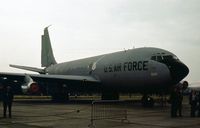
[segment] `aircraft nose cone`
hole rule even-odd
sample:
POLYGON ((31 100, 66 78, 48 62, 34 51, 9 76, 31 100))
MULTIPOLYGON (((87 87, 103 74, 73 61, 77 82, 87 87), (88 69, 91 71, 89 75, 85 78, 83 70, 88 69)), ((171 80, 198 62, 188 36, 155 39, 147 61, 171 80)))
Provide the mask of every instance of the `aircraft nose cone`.
POLYGON ((189 72, 189 68, 184 64, 180 62, 175 62, 174 64, 169 67, 171 74, 172 80, 173 78, 173 83, 177 83, 183 79, 183 78, 187 76, 189 72))

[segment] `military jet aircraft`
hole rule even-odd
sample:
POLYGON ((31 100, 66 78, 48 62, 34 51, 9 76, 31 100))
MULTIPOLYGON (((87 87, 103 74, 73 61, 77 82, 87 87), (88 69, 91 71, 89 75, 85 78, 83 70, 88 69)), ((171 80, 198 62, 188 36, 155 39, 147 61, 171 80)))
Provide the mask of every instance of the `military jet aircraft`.
POLYGON ((44 68, 37 68, 25 66, 13 65, 9 65, 12 67, 31 71, 40 73, 39 74, 13 73, 0 72, 1 83, 10 83, 14 86, 15 90, 19 91, 32 94, 41 93, 47 93, 52 96, 53 99, 61 100, 62 99, 68 99, 68 94, 71 93, 81 92, 90 93, 101 93, 103 99, 110 100, 114 100, 119 99, 119 93, 133 93, 150 94, 155 93, 159 94, 164 93, 169 93, 170 89, 177 84, 190 72, 187 66, 179 60, 177 56, 170 52, 166 50, 158 48, 150 47, 138 48, 121 51, 87 58, 72 61, 61 63, 57 63, 54 57, 49 36, 48 27, 46 27, 42 36, 42 42, 41 65, 44 68))

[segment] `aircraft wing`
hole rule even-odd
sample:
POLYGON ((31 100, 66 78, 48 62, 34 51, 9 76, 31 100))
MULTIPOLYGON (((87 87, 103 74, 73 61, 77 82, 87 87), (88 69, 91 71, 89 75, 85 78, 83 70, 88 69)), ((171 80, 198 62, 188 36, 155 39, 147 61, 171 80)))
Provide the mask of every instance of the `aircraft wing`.
POLYGON ((93 90, 100 87, 99 85, 101 82, 101 81, 91 76, 87 76, 71 75, 57 75, 37 74, 32 74, 16 73, 12 73, 0 72, 0 85, 4 85, 8 84, 12 86, 15 91, 13 91, 17 94, 27 93, 27 91, 24 92, 25 89, 23 87, 24 85, 29 88, 34 84, 32 83, 36 83, 37 85, 44 94, 54 93, 57 93, 61 92, 65 84, 65 86, 67 86, 68 91, 71 92, 81 92, 86 90, 90 92, 93 92, 93 90), (28 81, 27 79, 28 77, 28 81), (48 93, 47 92, 48 89, 48 93))
POLYGON ((91 76, 87 76, 71 75, 54 75, 38 74, 33 74, 17 73, 8 73, 0 72, 0 78, 4 79, 17 80, 23 80, 26 75, 30 76, 33 80, 38 81, 38 80, 40 81, 45 80, 50 81, 48 80, 52 81, 50 80, 59 81, 83 81, 95 83, 100 83, 100 80, 98 80, 95 78, 91 76))

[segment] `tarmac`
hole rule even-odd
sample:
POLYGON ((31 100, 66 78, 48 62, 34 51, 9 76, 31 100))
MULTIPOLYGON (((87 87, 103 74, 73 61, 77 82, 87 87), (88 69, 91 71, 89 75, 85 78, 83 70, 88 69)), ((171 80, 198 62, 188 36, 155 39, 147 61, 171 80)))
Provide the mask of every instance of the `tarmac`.
MULTIPOLYGON (((87 128, 90 123, 91 115, 91 101, 73 101, 66 103, 53 103, 49 101, 15 101, 13 103, 12 118, 4 118, 0 117, 0 128, 87 128)), ((128 114, 128 122, 121 122, 120 120, 110 119, 95 120, 94 125, 97 128, 156 128, 200 128, 200 118, 197 117, 193 118, 190 117, 190 107, 186 102, 183 106, 183 117, 171 118, 170 115, 170 106, 168 103, 164 108, 157 104, 152 108, 143 108, 140 104, 136 103, 129 103, 126 107, 128 114)), ((2 107, 0 107, 0 114, 2 114, 2 107)))

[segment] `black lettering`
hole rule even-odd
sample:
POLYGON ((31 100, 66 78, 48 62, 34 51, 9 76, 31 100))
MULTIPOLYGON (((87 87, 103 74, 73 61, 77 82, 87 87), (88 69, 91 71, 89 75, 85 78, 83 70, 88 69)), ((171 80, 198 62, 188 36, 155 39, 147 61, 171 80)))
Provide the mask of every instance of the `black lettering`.
POLYGON ((121 64, 120 63, 114 66, 114 72, 118 72, 121 71, 121 64))
POLYGON ((129 62, 128 65, 128 71, 131 71, 132 69, 132 62, 129 62))
MULTIPOLYGON (((123 66, 123 70, 126 71, 137 71, 148 70, 147 64, 148 66, 148 61, 140 61, 136 62, 138 61, 134 61, 132 62, 125 62, 123 66)), ((119 64, 115 65, 113 70, 116 72, 117 71, 121 71, 122 69, 120 62, 119 64)), ((110 71, 110 68, 109 69, 110 71)))
POLYGON ((143 69, 143 65, 142 61, 140 61, 138 62, 138 66, 137 66, 139 71, 141 71, 143 69))
POLYGON ((114 72, 117 72, 118 71, 117 66, 118 65, 114 65, 114 72))
POLYGON ((109 65, 109 72, 113 72, 113 70, 112 65, 109 65))
POLYGON ((148 61, 143 61, 143 70, 148 70, 147 65, 148 61))
POLYGON ((133 69, 134 71, 137 70, 137 62, 135 61, 133 61, 133 69))
POLYGON ((128 62, 125 62, 124 65, 124 71, 126 71, 127 66, 128 62))
POLYGON ((119 63, 117 67, 119 72, 120 70, 121 72, 121 66, 122 68, 121 63, 119 63))
POLYGON ((104 67, 104 71, 105 73, 108 72, 108 69, 105 65, 104 67))

